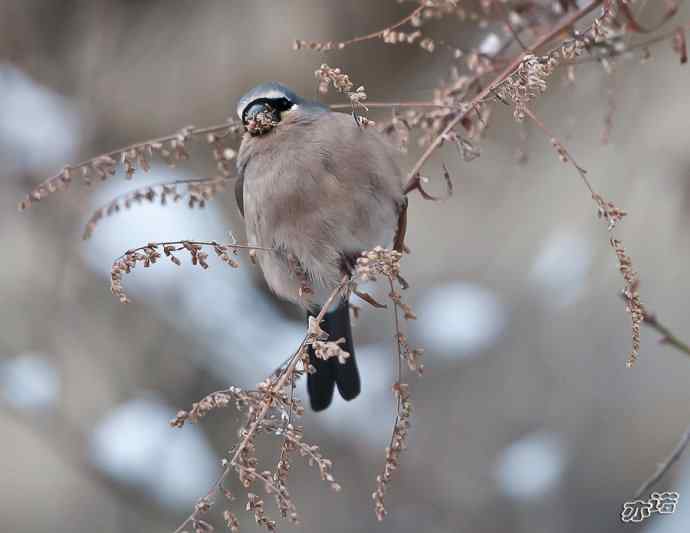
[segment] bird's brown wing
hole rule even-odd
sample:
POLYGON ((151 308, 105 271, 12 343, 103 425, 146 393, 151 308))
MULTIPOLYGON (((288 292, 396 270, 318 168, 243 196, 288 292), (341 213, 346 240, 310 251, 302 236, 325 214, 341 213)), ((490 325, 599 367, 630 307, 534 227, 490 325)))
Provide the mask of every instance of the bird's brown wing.
POLYGON ((238 208, 242 216, 244 217, 243 189, 244 185, 244 175, 240 174, 237 178, 235 184, 235 196, 238 208))
POLYGON ((395 234, 394 243, 394 249, 402 254, 406 247, 404 242, 405 240, 407 225, 407 214, 408 200, 405 196, 400 207, 397 230, 395 234))

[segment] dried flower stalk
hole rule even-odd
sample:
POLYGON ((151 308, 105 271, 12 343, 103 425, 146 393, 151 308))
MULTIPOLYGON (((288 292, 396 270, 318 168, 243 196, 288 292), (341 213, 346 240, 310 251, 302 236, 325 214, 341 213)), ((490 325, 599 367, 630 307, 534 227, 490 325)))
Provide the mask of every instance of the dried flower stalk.
POLYGON ((139 263, 148 268, 157 262, 163 255, 176 265, 181 266, 180 253, 189 255, 192 265, 205 269, 209 268, 208 261, 209 253, 203 251, 209 249, 223 262, 234 269, 239 267, 238 261, 234 258, 241 249, 253 251, 259 250, 268 252, 272 249, 257 246, 233 243, 223 244, 213 241, 199 241, 184 240, 180 241, 154 242, 128 251, 115 260, 111 268, 111 292, 123 303, 129 303, 130 300, 123 287, 123 275, 131 273, 139 263))
MULTIPOLYGON (((292 522, 298 522, 297 513, 286 486, 280 479, 286 479, 286 465, 279 466, 280 470, 274 473, 258 470, 258 461, 256 455, 255 438, 262 432, 284 437, 302 455, 308 458, 310 464, 316 464, 323 479, 330 483, 333 490, 339 490, 340 486, 335 481, 331 473, 332 463, 323 457, 317 446, 306 444, 293 426, 280 423, 285 417, 303 412, 301 405, 292 398, 292 388, 295 378, 303 374, 308 362, 306 346, 317 341, 314 333, 308 332, 298 348, 276 375, 259 384, 256 393, 249 393, 233 388, 210 395, 194 406, 190 412, 182 411, 170 423, 175 427, 182 427, 186 421, 194 421, 204 416, 213 409, 227 406, 232 402, 247 414, 247 420, 239 433, 240 439, 231 451, 230 458, 222 460, 223 470, 216 483, 202 500, 206 503, 201 507, 197 505, 192 513, 177 529, 175 533, 181 533, 188 524, 196 525, 199 521, 199 517, 213 505, 219 492, 225 493, 224 482, 231 472, 235 472, 247 491, 257 481, 262 484, 265 492, 275 496, 282 515, 292 522)), ((275 531, 276 522, 266 515, 262 498, 250 491, 247 496, 246 510, 254 515, 256 523, 270 531, 275 531)), ((317 324, 321 321, 332 302, 348 289, 350 281, 346 276, 332 292, 315 319, 317 324)), ((227 510, 226 522, 237 525, 235 516, 227 510)))
POLYGON ((392 389, 396 397, 396 414, 390 442, 386 450, 386 458, 383 471, 376 478, 376 487, 372 495, 375 513, 379 522, 386 516, 385 494, 394 473, 400 465, 400 453, 405 449, 412 410, 412 405, 407 384, 403 382, 405 366, 421 375, 423 371, 422 357, 423 349, 411 349, 406 336, 402 331, 399 318, 400 311, 406 320, 413 320, 417 318, 410 305, 404 302, 398 288, 401 284, 400 267, 401 252, 377 247, 370 251, 363 253, 356 263, 355 279, 362 281, 375 281, 380 277, 386 277, 390 288, 389 297, 393 304, 397 358, 397 377, 392 389))
POLYGON ((96 179, 104 180, 115 174, 121 167, 130 180, 138 169, 148 172, 151 167, 151 160, 156 156, 173 168, 178 162, 190 158, 186 148, 192 139, 201 137, 205 138, 208 144, 214 146, 214 156, 218 162, 218 170, 225 176, 229 176, 233 170, 229 162, 236 156, 233 149, 220 149, 221 141, 228 137, 238 138, 243 129, 242 125, 233 121, 224 124, 200 128, 188 125, 174 134, 121 148, 74 165, 66 165, 61 172, 45 180, 34 188, 19 204, 19 210, 25 210, 54 192, 66 189, 72 182, 74 178, 79 178, 88 186, 96 179))
POLYGON ((354 89, 354 85, 347 74, 342 72, 340 68, 334 68, 330 67, 326 64, 322 64, 315 72, 315 76, 319 82, 319 93, 326 94, 331 86, 337 91, 346 95, 349 99, 352 109, 353 115, 360 126, 374 126, 375 123, 363 116, 357 114, 358 110, 368 111, 367 107, 364 103, 367 97, 364 87, 360 86, 354 89))
POLYGON ((185 199, 189 208, 204 208, 208 202, 225 189, 228 178, 224 177, 214 177, 216 178, 204 179, 178 180, 170 182, 158 183, 128 191, 115 197, 108 203, 96 209, 89 218, 84 230, 83 239, 88 240, 93 234, 99 222, 105 218, 119 213, 136 205, 140 205, 144 203, 159 203, 162 207, 172 203, 178 203, 185 199))
POLYGON ((631 316, 631 331, 632 347, 626 362, 627 367, 633 367, 640 352, 640 331, 645 312, 638 293, 639 282, 638 273, 633 269, 632 261, 626 252, 620 239, 615 238, 613 232, 616 226, 627 214, 624 210, 620 209, 611 202, 605 201, 602 196, 595 191, 586 175, 586 170, 577 163, 561 141, 556 138, 546 127, 542 121, 528 108, 524 107, 523 111, 538 127, 548 135, 561 160, 565 163, 569 163, 574 167, 589 190, 596 206, 599 217, 607 222, 607 228, 610 235, 609 242, 616 255, 620 271, 625 283, 623 291, 627 301, 626 310, 631 316))

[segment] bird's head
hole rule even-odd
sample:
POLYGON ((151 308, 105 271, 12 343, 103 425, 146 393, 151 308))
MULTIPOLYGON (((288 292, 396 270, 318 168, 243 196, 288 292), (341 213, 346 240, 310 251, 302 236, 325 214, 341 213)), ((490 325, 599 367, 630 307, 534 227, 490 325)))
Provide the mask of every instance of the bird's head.
POLYGON ((277 82, 270 82, 256 86, 239 99, 237 106, 237 114, 242 121, 248 133, 254 136, 262 135, 267 133, 280 123, 286 113, 295 108, 302 101, 294 92, 287 87, 277 82))

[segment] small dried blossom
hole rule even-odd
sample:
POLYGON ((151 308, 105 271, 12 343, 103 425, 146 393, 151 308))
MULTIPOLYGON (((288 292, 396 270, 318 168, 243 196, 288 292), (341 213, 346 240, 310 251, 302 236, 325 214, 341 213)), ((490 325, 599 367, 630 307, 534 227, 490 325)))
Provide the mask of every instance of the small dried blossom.
POLYGON ((357 259, 354 279, 364 281, 376 281, 378 275, 382 275, 391 279, 397 279, 400 274, 400 261, 402 254, 394 250, 387 249, 377 246, 373 250, 362 253, 362 256, 357 259))
POLYGON ((460 136, 454 132, 450 132, 444 137, 454 143, 460 156, 464 162, 468 162, 472 161, 481 155, 479 147, 466 138, 460 136))
MULTIPOLYGON (((614 250, 618 261, 619 270, 624 279, 625 284, 623 292, 626 302, 626 310, 631 316, 631 326, 632 348, 626 362, 627 367, 632 367, 638 358, 640 349, 640 335, 641 325, 644 320, 646 313, 639 294, 639 277, 633 266, 631 258, 627 254, 620 240, 612 236, 609 243, 614 250)), ((611 202, 606 201, 598 194, 594 193, 593 198, 598 208, 598 216, 608 223, 608 231, 612 233, 616 226, 627 214, 624 210, 620 209, 611 202)))
POLYGON ((233 268, 237 268, 239 264, 230 254, 236 255, 240 249, 260 249, 268 252, 268 249, 236 244, 221 244, 214 241, 207 242, 186 240, 179 241, 150 243, 137 249, 127 251, 124 255, 115 260, 111 268, 111 292, 123 303, 131 302, 123 287, 123 275, 131 273, 140 262, 146 268, 156 263, 161 256, 161 251, 174 265, 181 266, 181 261, 176 254, 180 252, 189 254, 191 264, 206 269, 210 268, 207 260, 210 255, 202 250, 207 249, 212 249, 220 260, 233 268))
POLYGON ((182 410, 178 411, 174 419, 170 421, 171 427, 179 428, 183 427, 186 422, 196 423, 202 418, 215 409, 224 408, 234 403, 237 410, 242 410, 246 406, 257 402, 256 395, 233 386, 223 391, 218 391, 208 395, 198 402, 192 403, 192 408, 188 411, 182 410))
POLYGON ((225 510, 223 514, 223 518, 226 528, 232 533, 237 533, 240 531, 239 522, 235 514, 229 511, 230 510, 225 510))
POLYGON ((347 73, 342 72, 340 68, 334 68, 330 67, 326 64, 322 64, 315 72, 315 76, 319 82, 319 93, 326 94, 331 86, 339 92, 346 93, 351 92, 354 86, 347 73))
POLYGON ((218 177, 210 179, 182 180, 172 182, 155 184, 128 191, 112 199, 109 203, 98 208, 91 215, 84 229, 83 239, 88 240, 93 234, 99 222, 105 218, 119 213, 136 205, 141 205, 145 203, 159 203, 162 207, 172 203, 178 203, 185 199, 189 208, 204 208, 207 202, 211 200, 219 193, 225 189, 227 179, 223 177, 218 177))
POLYGON ((275 127, 278 123, 274 119, 271 111, 266 110, 258 113, 251 118, 246 124, 247 131, 252 135, 260 135, 269 131, 275 127))
POLYGON ((300 286, 298 290, 299 297, 308 298, 315 293, 313 292, 311 280, 309 273, 295 255, 291 253, 287 255, 287 264, 289 272, 296 278, 300 286))
POLYGON ((212 147, 212 154, 216 163, 218 172, 223 176, 228 177, 232 175, 235 169, 234 161, 237 154, 236 150, 231 147, 225 145, 224 141, 228 138, 236 140, 244 130, 242 123, 232 123, 225 132, 212 132, 207 134, 206 139, 207 143, 212 147))
MULTIPOLYGON (((409 344, 408 337, 397 328, 396 335, 396 342, 398 346, 398 352, 400 357, 407 365, 410 370, 422 376, 424 367, 422 360, 424 352, 423 348, 418 348, 412 349, 409 344)), ((417 317, 410 305, 403 301, 400 292, 394 289, 389 293, 389 297, 396 307, 396 313, 398 309, 402 311, 404 320, 416 320, 417 317)))
POLYGON ((519 67, 496 89, 495 94, 499 99, 512 101, 514 106, 514 117, 516 121, 522 121, 525 117, 524 107, 539 95, 545 92, 547 88, 546 80, 553 72, 558 63, 554 57, 548 56, 539 57, 529 53, 522 61, 519 67))
POLYGON ((363 86, 359 86, 355 91, 351 91, 346 93, 350 97, 350 102, 356 107, 360 107, 366 110, 368 110, 363 102, 367 99, 367 95, 363 86))
POLYGON ((288 424, 284 429, 279 430, 277 434, 284 436, 284 443, 290 443, 290 451, 295 450, 302 457, 307 458, 307 462, 310 467, 315 466, 318 468, 321 479, 329 483, 333 491, 338 491, 342 488, 336 481, 332 473, 332 461, 324 457, 318 445, 310 444, 304 441, 303 436, 303 429, 299 428, 295 428, 292 424, 288 424))
POLYGON ((412 349, 409 345, 408 337, 400 331, 396 335, 396 341, 399 347, 399 352, 401 357, 407 365, 410 371, 415 372, 420 376, 423 374, 424 366, 422 359, 425 349, 419 348, 412 349))
POLYGON ((399 31, 386 29, 382 33, 381 37, 384 43, 389 44, 399 44, 404 43, 409 44, 413 44, 422 37, 422 33, 420 30, 408 31, 399 31))
POLYGON ((350 353, 342 349, 339 345, 345 342, 345 338, 341 338, 334 341, 313 341, 312 344, 316 357, 325 360, 332 358, 336 358, 340 364, 345 364, 346 360, 350 357, 350 353))
POLYGON ((618 261, 620 271, 625 281, 625 286, 623 292, 627 303, 626 310, 631 316, 632 348, 626 362, 627 367, 633 367, 640 353, 640 329, 646 313, 644 307, 641 302, 638 290, 639 286, 639 280, 637 272, 633 268, 632 261, 625 251, 621 241, 611 237, 610 244, 616 254, 618 261))
MULTIPOLYGON (((340 68, 333 68, 323 63, 315 72, 315 76, 318 80, 320 93, 326 94, 331 86, 339 92, 344 94, 348 97, 354 113, 357 108, 368 112, 368 110, 364 102, 367 98, 367 94, 365 90, 364 86, 358 86, 355 90, 353 83, 347 74, 342 72, 340 68)), ((375 123, 363 117, 358 117, 356 113, 354 114, 359 125, 364 126, 374 125, 375 123)))
POLYGON ((608 230, 612 231, 615 227, 627 214, 627 212, 617 207, 611 202, 605 201, 599 194, 595 193, 591 196, 596 203, 598 210, 598 217, 604 219, 608 224, 608 230))
POLYGON ((216 530, 210 523, 204 520, 200 519, 194 519, 192 522, 192 526, 194 530, 194 533, 211 533, 216 530))
POLYGON ((246 508, 247 511, 253 513, 256 523, 269 531, 276 531, 276 522, 268 517, 265 512, 263 500, 255 494, 250 492, 247 496, 248 497, 246 508))
MULTIPOLYGON (((280 451, 279 459, 272 475, 274 482, 278 488, 287 487, 287 484, 291 467, 290 455, 295 449, 295 444, 289 438, 285 437, 283 440, 280 451)), ((288 422, 286 430, 294 431, 294 426, 288 422)), ((282 427, 275 431, 277 435, 283 433, 282 427)), ((285 518, 286 514, 281 508, 281 515, 285 518)), ((288 413, 288 420, 290 419, 290 415, 288 413)), ((301 427, 298 431, 303 431, 301 427)))
MULTIPOLYGON (((118 169, 123 169, 127 179, 131 179, 139 168, 147 173, 151 167, 151 163, 155 155, 169 166, 174 167, 178 162, 190 158, 186 147, 194 137, 214 135, 221 139, 230 136, 237 139, 243 127, 232 120, 225 124, 203 128, 188 126, 181 128, 177 133, 156 139, 143 142, 103 154, 75 165, 67 165, 57 174, 45 180, 33 188, 19 204, 19 209, 24 210, 53 193, 65 189, 77 178, 81 178, 84 184, 89 185, 96 179, 103 181, 116 174, 118 169)), ((227 176, 231 167, 223 167, 227 172, 220 172, 227 176)))
POLYGON ((392 114, 392 118, 388 124, 384 124, 380 131, 387 136, 393 136, 403 153, 407 153, 411 128, 406 119, 399 114, 394 107, 392 114))
POLYGON ((371 494, 374 501, 375 511, 378 520, 382 521, 387 513, 385 506, 385 493, 392 479, 392 475, 399 467, 401 452, 406 449, 406 444, 412 410, 412 406, 409 395, 408 388, 408 384, 397 382, 392 387, 398 401, 398 412, 396 418, 390 443, 386 450, 386 458, 383 471, 376 478, 376 490, 371 494))
POLYGON ((293 41, 293 50, 297 51, 307 49, 321 52, 322 51, 329 51, 337 49, 339 50, 344 48, 347 45, 343 42, 338 42, 332 41, 322 42, 297 39, 293 41))
POLYGON ((686 64, 688 61, 688 47, 685 32, 683 28, 678 28, 675 32, 673 37, 672 46, 674 51, 678 54, 681 66, 682 65, 686 64))

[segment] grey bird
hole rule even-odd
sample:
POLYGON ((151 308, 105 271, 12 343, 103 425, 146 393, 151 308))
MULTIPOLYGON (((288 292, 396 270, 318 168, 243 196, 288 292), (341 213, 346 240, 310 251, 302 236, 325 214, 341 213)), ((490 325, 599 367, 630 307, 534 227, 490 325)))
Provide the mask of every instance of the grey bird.
MULTIPOLYGON (((238 176, 235 191, 238 207, 245 220, 249 243, 272 248, 272 252, 257 254, 257 259, 269 288, 278 296, 302 306, 310 316, 315 316, 345 274, 350 274, 361 252, 379 245, 387 246, 395 241, 400 247, 404 229, 406 202, 401 171, 396 162, 396 150, 372 127, 363 128, 351 115, 332 111, 319 103, 305 100, 280 83, 272 82, 259 85, 248 92, 238 101, 237 112, 246 129, 237 157, 238 176)), ((312 409, 319 412, 331 404, 335 386, 344 400, 351 400, 360 394, 360 379, 355 359, 348 302, 345 297, 329 309, 321 326, 332 341, 344 338, 341 348, 350 353, 344 364, 332 357, 326 360, 317 358, 309 346, 310 363, 317 371, 307 376, 307 387, 312 409)))

